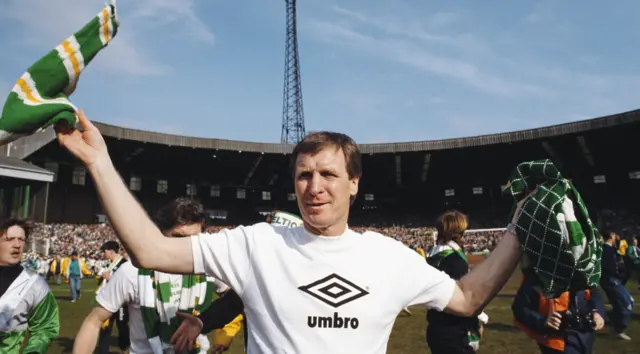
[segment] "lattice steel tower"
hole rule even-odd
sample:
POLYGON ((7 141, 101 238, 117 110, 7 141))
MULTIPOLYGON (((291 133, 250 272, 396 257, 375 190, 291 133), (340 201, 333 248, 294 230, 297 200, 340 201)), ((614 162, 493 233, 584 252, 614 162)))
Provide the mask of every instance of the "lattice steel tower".
POLYGON ((286 17, 287 27, 286 45, 285 54, 284 87, 283 94, 283 113, 282 122, 281 143, 287 143, 294 144, 300 141, 306 135, 305 129, 299 59, 297 34, 296 15, 296 0, 285 0, 287 15, 286 17))

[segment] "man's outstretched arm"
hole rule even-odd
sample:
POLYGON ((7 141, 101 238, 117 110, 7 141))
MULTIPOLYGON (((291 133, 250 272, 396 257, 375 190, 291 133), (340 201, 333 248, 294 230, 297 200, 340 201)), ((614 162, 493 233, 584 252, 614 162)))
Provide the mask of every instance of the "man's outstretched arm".
POLYGON ((78 114, 78 120, 84 131, 66 129, 60 126, 56 127, 58 142, 84 163, 93 180, 105 213, 119 238, 129 252, 135 264, 143 268, 159 270, 163 272, 188 274, 193 272, 193 259, 190 238, 166 238, 161 233, 138 202, 129 191, 116 170, 110 158, 106 144, 98 129, 92 124, 81 110, 78 114))
POLYGON ((457 282, 452 297, 444 311, 461 316, 476 316, 480 314, 485 306, 493 299, 504 286, 513 273, 521 257, 522 249, 515 233, 515 226, 519 218, 522 207, 528 198, 535 193, 536 189, 519 202, 510 224, 499 243, 487 259, 474 267, 471 272, 457 282))
POLYGON ((485 306, 491 301, 504 286, 513 273, 517 265, 521 255, 521 248, 516 236, 507 230, 498 245, 487 259, 473 268, 470 273, 458 281, 451 299, 444 311, 458 315, 471 317, 480 314, 485 306))

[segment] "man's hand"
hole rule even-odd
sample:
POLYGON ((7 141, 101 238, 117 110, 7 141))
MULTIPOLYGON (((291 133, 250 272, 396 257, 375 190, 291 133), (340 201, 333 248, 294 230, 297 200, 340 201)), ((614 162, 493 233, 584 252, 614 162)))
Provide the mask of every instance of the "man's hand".
POLYGON ((172 344, 177 352, 182 352, 186 347, 190 351, 196 339, 201 333, 203 326, 202 321, 197 317, 190 314, 179 312, 175 314, 183 321, 170 340, 170 344, 172 344))
POLYGON ((108 281, 110 280, 111 276, 110 272, 103 272, 101 275, 102 278, 107 280, 108 281))
POLYGON ((551 328, 557 330, 559 330, 562 322, 562 316, 563 315, 558 312, 552 312, 547 318, 545 324, 546 327, 551 328))
POLYGON ((98 129, 91 123, 82 110, 78 110, 77 117, 83 130, 82 132, 76 129, 67 127, 62 125, 56 125, 55 128, 59 144, 64 147, 76 157, 79 159, 90 169, 98 162, 105 162, 110 160, 106 144, 98 129))
POLYGON ((597 312, 593 312, 593 316, 595 324, 595 330, 597 331, 603 328, 605 323, 605 322, 601 315, 597 312))

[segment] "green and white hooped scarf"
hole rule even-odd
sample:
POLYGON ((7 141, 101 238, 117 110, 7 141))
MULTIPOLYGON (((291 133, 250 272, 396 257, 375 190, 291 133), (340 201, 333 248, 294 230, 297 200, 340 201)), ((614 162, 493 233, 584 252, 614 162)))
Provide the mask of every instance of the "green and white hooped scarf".
POLYGON ((7 144, 22 137, 30 135, 53 124, 62 121, 70 128, 75 125, 77 107, 67 99, 75 91, 81 73, 95 56, 113 39, 117 32, 119 24, 116 13, 115 0, 99 12, 91 21, 36 62, 17 80, 4 105, 0 119, 0 146, 7 144))
MULTIPOLYGON (((194 315, 196 316, 211 305, 215 291, 214 278, 203 275, 183 275, 178 308, 172 307, 170 303, 172 291, 171 275, 151 270, 139 269, 138 274, 138 287, 142 317, 146 333, 154 352, 161 354, 180 324, 179 318, 175 315, 177 311, 194 315)), ((196 340, 193 349, 190 353, 201 353, 200 341, 196 340)))

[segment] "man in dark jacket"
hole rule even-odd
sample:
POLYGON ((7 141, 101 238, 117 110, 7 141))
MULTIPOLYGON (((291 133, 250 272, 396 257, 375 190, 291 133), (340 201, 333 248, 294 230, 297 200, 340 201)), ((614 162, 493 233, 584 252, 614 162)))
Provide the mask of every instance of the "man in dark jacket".
POLYGON ((625 332, 630 320, 634 304, 633 299, 624 286, 621 280, 623 277, 619 268, 618 255, 615 245, 615 233, 611 231, 606 231, 602 233, 603 241, 603 249, 601 261, 601 267, 602 271, 600 284, 607 296, 613 308, 611 315, 611 322, 613 326, 613 335, 620 339, 627 340, 631 339, 625 332))

